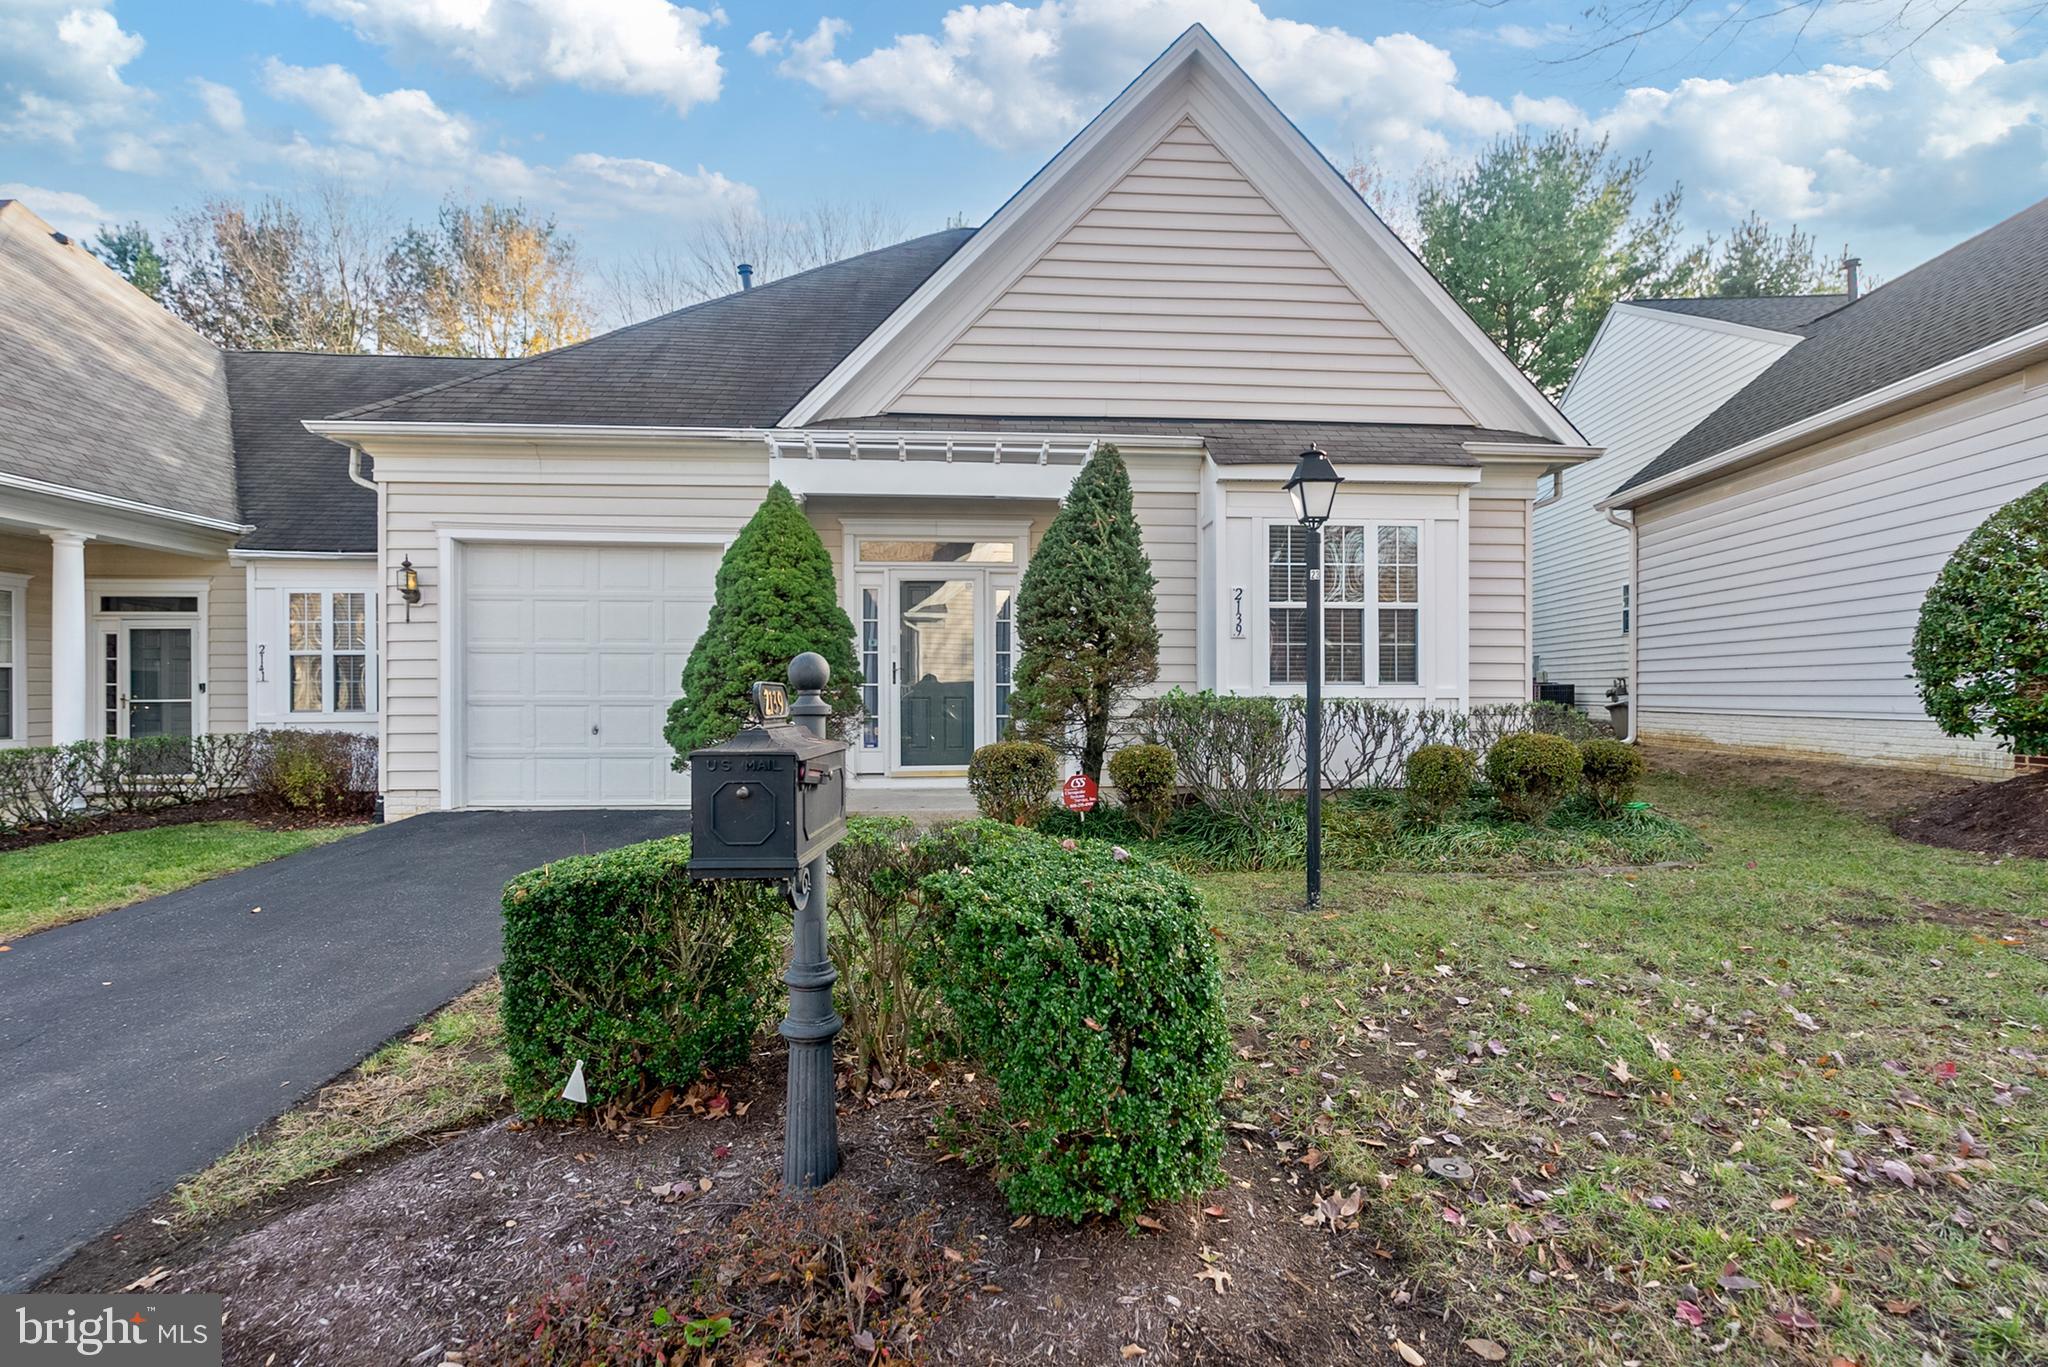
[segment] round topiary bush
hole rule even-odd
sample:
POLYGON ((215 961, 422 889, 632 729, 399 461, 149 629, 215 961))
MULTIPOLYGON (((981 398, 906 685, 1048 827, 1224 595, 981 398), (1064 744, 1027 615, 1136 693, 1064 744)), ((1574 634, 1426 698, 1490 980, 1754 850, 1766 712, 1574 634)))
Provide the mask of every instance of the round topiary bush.
POLYGON ((1988 730, 2017 753, 2048 753, 2048 483, 2006 504, 1970 534, 1948 560, 1923 602, 1911 649, 1911 662, 1925 710, 1947 735, 1970 737, 1988 730))
POLYGON ((1059 780, 1059 758, 1050 747, 1031 741, 1000 741, 976 748, 970 760, 968 784, 982 816, 1014 825, 1033 826, 1049 805, 1049 794, 1059 780))
POLYGON ((1485 776, 1500 806, 1513 818, 1539 825, 1563 799, 1571 794, 1579 783, 1582 766, 1579 747, 1562 736, 1537 731, 1505 736, 1490 748, 1484 762, 1485 776))
POLYGON ((1433 826, 1447 818, 1467 801, 1475 775, 1475 762, 1471 753, 1460 747, 1442 744, 1419 746, 1405 761, 1403 800, 1405 810, 1410 819, 1420 825, 1433 826))
POLYGON ((1583 787, 1602 815, 1611 818, 1618 815, 1633 798, 1644 770, 1644 762, 1639 750, 1619 740, 1596 738, 1583 741, 1579 746, 1583 787))
POLYGON ((693 882, 687 875, 689 840, 675 837, 557 861, 513 879, 504 890, 503 1017, 514 1101, 524 1114, 566 1118, 577 1110, 559 1095, 580 1058, 590 1105, 629 1101, 658 1086, 685 1087, 704 1070, 743 1063, 755 1032, 775 1001, 786 922, 782 901, 765 882, 693 882))
POLYGON ((1177 789, 1177 765, 1173 752, 1163 745, 1149 743, 1129 746, 1113 755, 1108 765, 1109 775, 1134 818, 1151 838, 1157 836, 1171 813, 1172 801, 1177 789))
POLYGON ((923 888, 945 921, 940 987, 966 1050, 995 1085, 996 1106, 972 1128, 971 1151, 994 1162, 996 1180, 1015 1210, 1077 1219, 1098 1212, 1130 1217, 1148 1205, 1203 1192, 1221 1181, 1222 1120, 1219 1103, 1230 1069, 1230 1045, 1215 947, 1196 888, 1178 871, 1096 841, 1060 842, 1033 836, 982 848, 973 863, 930 875, 923 888))

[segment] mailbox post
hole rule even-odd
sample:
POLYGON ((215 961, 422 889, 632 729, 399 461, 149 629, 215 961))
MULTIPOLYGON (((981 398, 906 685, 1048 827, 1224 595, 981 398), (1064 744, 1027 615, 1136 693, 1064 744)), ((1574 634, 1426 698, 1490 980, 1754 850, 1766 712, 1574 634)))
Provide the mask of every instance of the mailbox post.
POLYGON ((808 651, 793 659, 787 676, 798 697, 788 704, 779 684, 755 684, 756 726, 690 755, 692 831, 690 876, 781 881, 794 911, 793 950, 783 979, 789 988, 789 1010, 778 1030, 789 1043, 788 1093, 785 1120, 784 1186, 792 1191, 820 1186, 839 1168, 832 1043, 842 1027, 831 996, 837 974, 828 954, 826 937, 827 855, 845 829, 845 743, 825 737, 830 708, 821 696, 830 676, 826 660, 808 651))

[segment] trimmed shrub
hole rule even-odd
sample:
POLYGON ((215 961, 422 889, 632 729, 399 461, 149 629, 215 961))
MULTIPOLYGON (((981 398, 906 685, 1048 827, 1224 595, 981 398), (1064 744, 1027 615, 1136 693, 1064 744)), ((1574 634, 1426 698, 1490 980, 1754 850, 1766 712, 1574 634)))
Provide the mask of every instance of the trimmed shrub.
POLYGON ((1456 746, 1436 744, 1421 746, 1410 755, 1405 765, 1404 806, 1409 819, 1419 825, 1434 826, 1456 812, 1469 799, 1475 774, 1475 762, 1471 752, 1456 746))
POLYGON ((912 1067, 912 1053, 939 1033, 939 1000, 930 979, 937 948, 935 923, 925 912, 920 883, 930 873, 951 866, 958 851, 954 843, 925 835, 912 820, 901 817, 854 817, 831 855, 832 889, 829 906, 833 922, 831 948, 846 1027, 844 1042, 854 1050, 858 1085, 890 1086, 912 1067))
POLYGON ((1168 749, 1176 759, 1180 781, 1202 805, 1247 821, 1261 814, 1294 773, 1297 729, 1293 714, 1283 700, 1271 697, 1189 692, 1176 688, 1146 705, 1143 724, 1149 740, 1168 749))
POLYGON ((2002 506, 1966 538, 1946 563, 1922 604, 1911 648, 1911 662, 1925 710, 1946 735, 1973 737, 1987 730, 2017 754, 2048 753, 2048 483, 2002 506))
POLYGON ((1499 805, 1517 820, 1538 824, 1577 787, 1581 772, 1580 749, 1565 737, 1541 732, 1525 732, 1503 737, 1486 753, 1484 773, 1499 805))
POLYGON ((1156 838, 1170 815, 1177 784, 1177 764, 1172 751, 1165 746, 1154 744, 1137 744, 1117 752, 1108 763, 1110 777, 1133 816, 1148 836, 1156 838))
POLYGON ((968 784, 982 816, 1014 826, 1032 826, 1049 806, 1049 795, 1059 779, 1059 758, 1050 747, 1031 741, 1000 741, 976 748, 970 761, 968 784))
POLYGON ((1579 745, 1583 787, 1602 816, 1608 818, 1616 817, 1633 798, 1644 770, 1644 759, 1635 748, 1618 740, 1595 738, 1583 742, 1579 745))
POLYGON ((254 795, 286 810, 331 815, 368 812, 374 804, 376 781, 376 737, 343 731, 279 730, 263 731, 252 746, 247 784, 254 795))
POLYGON ((1123 856, 1102 842, 1080 841, 1071 851, 1046 837, 1027 837, 980 851, 973 864, 928 876, 923 887, 942 910, 945 934, 940 985, 968 1055, 981 1066, 996 1087, 995 1111, 976 1132, 975 1152, 994 1161, 996 1179, 1014 1210, 1078 1219, 1093 1212, 1133 1216, 1144 1207, 1201 1192, 1221 1181, 1222 1124, 1219 1103, 1231 1064, 1220 973, 1198 893, 1184 876, 1146 857, 1123 856))
POLYGON ((785 921, 779 896, 767 883, 689 880, 687 837, 676 837, 560 860, 514 878, 504 890, 503 1016, 514 1100, 524 1114, 566 1118, 576 1109, 559 1095, 577 1059, 582 1059, 590 1104, 629 1103, 657 1086, 685 1087, 705 1069, 740 1064, 776 995, 785 921))
POLYGON ((1099 783, 1110 745, 1112 724, 1130 691, 1156 679, 1160 636, 1156 621, 1155 582, 1135 514, 1128 471, 1116 446, 1105 444, 1090 455, 1025 569, 1016 600, 1016 627, 1020 648, 1010 706, 1020 737, 1052 743, 1077 757, 1081 771, 1099 783))
POLYGON ((822 654, 831 669, 825 696, 836 727, 849 726, 862 712, 862 676, 853 649, 854 627, 840 601, 831 561, 822 541, 788 490, 777 482, 727 550, 716 574, 714 600, 705 628, 693 646, 681 679, 681 695, 670 706, 663 733, 674 751, 673 768, 685 769, 689 752, 732 737, 752 713, 751 686, 756 680, 784 681, 790 660, 807 650, 822 654))
POLYGON ((0 826, 9 829, 37 826, 60 826, 89 815, 85 805, 96 787, 100 761, 98 744, 86 741, 63 746, 0 750, 0 826))

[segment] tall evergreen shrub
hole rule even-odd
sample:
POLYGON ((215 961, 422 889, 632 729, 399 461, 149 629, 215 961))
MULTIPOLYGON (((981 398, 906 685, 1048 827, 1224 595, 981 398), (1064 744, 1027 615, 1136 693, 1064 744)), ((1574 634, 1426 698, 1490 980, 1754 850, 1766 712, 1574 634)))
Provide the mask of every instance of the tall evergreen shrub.
POLYGON ((674 767, 682 769, 691 750, 730 738, 751 713, 750 685, 757 680, 783 681, 791 658, 807 650, 825 656, 832 676, 826 695, 836 724, 847 724, 860 715, 862 680, 854 651, 852 623, 839 600, 831 562, 821 540, 788 490, 778 482, 725 554, 716 577, 715 598, 707 626, 694 645, 681 679, 682 695, 671 705, 663 734, 675 750, 674 767))
POLYGON ((1102 445, 1087 462, 1033 557, 1020 585, 1016 623, 1022 646, 1010 708, 1021 735, 1077 756, 1082 772, 1100 782, 1115 713, 1130 691, 1156 678, 1159 646, 1153 575, 1141 542, 1127 467, 1114 445, 1102 445))
POLYGON ((2048 753, 2048 483, 2006 504, 1970 534, 1949 559, 1923 602, 1911 649, 1911 661, 1925 710, 1947 735, 1974 737, 1987 729, 2018 753, 2048 753))

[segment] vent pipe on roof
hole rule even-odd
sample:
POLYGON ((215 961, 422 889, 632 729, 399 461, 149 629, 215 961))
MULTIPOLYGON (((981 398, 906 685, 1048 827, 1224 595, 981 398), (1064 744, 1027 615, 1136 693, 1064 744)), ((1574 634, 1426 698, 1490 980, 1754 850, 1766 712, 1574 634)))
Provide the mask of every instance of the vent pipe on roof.
POLYGON ((1847 255, 1846 250, 1841 264, 1846 278, 1846 294, 1848 302, 1853 302, 1859 297, 1859 269, 1862 264, 1860 258, 1847 255))
POLYGON ((737 271, 740 281, 742 290, 750 290, 752 286, 752 278, 754 269, 751 264, 742 262, 737 265, 737 271))

